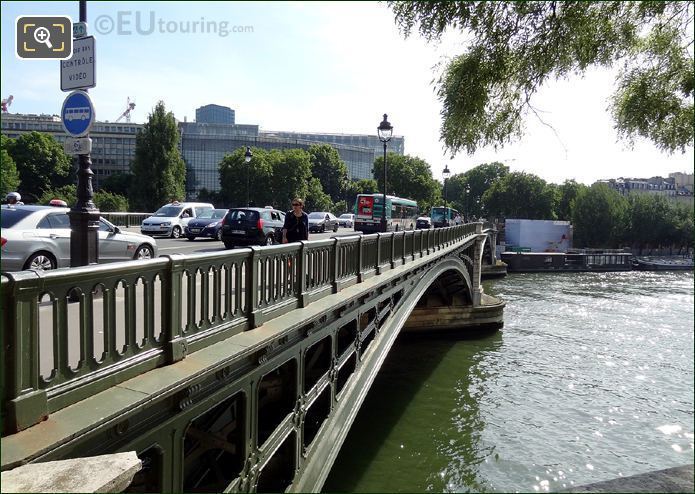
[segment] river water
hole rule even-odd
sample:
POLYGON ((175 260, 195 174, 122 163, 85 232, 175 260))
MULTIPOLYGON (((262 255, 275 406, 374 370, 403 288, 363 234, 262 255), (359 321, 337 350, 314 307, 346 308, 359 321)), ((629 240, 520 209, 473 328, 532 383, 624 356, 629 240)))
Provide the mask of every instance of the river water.
POLYGON ((694 459, 693 367, 694 281, 692 273, 623 272, 619 273, 515 274, 485 283, 485 291, 506 301, 504 330, 488 336, 472 340, 444 338, 411 339, 398 338, 364 403, 323 489, 327 492, 545 492, 692 463, 694 459))

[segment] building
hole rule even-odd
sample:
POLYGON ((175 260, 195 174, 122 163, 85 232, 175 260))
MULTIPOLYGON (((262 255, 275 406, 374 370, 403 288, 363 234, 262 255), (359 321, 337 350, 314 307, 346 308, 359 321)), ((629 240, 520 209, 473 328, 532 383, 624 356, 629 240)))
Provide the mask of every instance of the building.
MULTIPOLYGON (((321 142, 298 139, 285 138, 260 134, 256 125, 229 125, 205 124, 184 122, 178 124, 181 131, 181 151, 187 167, 187 197, 195 197, 202 188, 212 191, 219 191, 219 164, 225 155, 247 146, 264 149, 306 149, 321 142)), ((347 167, 350 178, 372 178, 371 169, 374 159, 374 151, 370 148, 337 144, 332 144, 347 167)))
MULTIPOLYGON (((261 132, 258 125, 234 124, 234 110, 218 105, 207 105, 196 109, 196 122, 179 122, 180 150, 187 167, 187 198, 192 199, 197 197, 199 191, 204 188, 210 191, 220 191, 218 165, 225 155, 246 146, 268 149, 307 149, 314 144, 329 144, 336 149, 340 157, 346 163, 349 179, 372 179, 372 169, 375 157, 381 155, 383 147, 377 136, 360 135, 281 132, 261 132), (226 120, 218 123, 212 120, 226 120)), ((142 124, 122 122, 96 122, 90 132, 92 140, 92 152, 93 188, 99 189, 101 182, 113 173, 128 173, 135 154, 136 135, 143 128, 142 124)), ((35 131, 51 134, 58 142, 63 143, 67 137, 58 115, 28 115, 3 113, 1 132, 9 137, 15 138, 24 133, 35 131)), ((389 144, 389 150, 403 155, 404 137, 394 137, 389 144)))
MULTIPOLYGON (((379 139, 377 135, 355 134, 317 133, 308 133, 281 131, 268 131, 261 133, 262 135, 302 140, 332 144, 340 144, 361 147, 365 147, 373 149, 376 157, 383 155, 383 144, 379 139)), ((402 155, 404 154, 404 136, 393 136, 387 146, 387 151, 402 155)), ((362 178, 371 178, 372 174, 371 169, 373 165, 373 159, 368 171, 368 177, 359 177, 362 178)))
POLYGON ((622 178, 601 180, 596 183, 604 183, 610 188, 625 196, 640 194, 661 195, 671 201, 693 206, 693 174, 677 173, 670 173, 668 178, 657 176, 649 178, 622 178))
MULTIPOLYGON (((136 134, 144 127, 140 124, 124 122, 113 123, 103 122, 96 122, 89 133, 92 140, 92 151, 91 155, 93 176, 92 184, 95 189, 100 188, 100 182, 113 173, 128 173, 130 169, 130 164, 135 154, 135 146, 136 134)), ((0 130, 4 135, 15 139, 22 134, 35 131, 49 134, 62 144, 68 136, 64 130, 59 115, 49 115, 13 114, 7 113, 2 116, 0 130)))
POLYGON ((221 124, 235 125, 235 110, 228 107, 212 104, 206 105, 196 109, 196 123, 221 124))

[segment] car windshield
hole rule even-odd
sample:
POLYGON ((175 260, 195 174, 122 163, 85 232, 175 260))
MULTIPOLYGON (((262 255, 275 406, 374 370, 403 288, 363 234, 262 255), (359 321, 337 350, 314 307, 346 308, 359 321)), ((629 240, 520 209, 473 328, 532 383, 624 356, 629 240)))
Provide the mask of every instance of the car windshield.
POLYGON ((196 217, 199 219, 220 219, 224 217, 228 210, 222 209, 205 209, 196 217))
POLYGON ((18 222, 32 213, 33 211, 18 209, 4 208, 4 206, 0 215, 1 224, 1 228, 11 228, 18 222))
POLYGON ((309 219, 324 219, 327 213, 325 212, 314 212, 309 214, 309 219))
POLYGON ((340 217, 340 218, 345 219, 350 219, 352 216, 352 214, 342 214, 340 217))
POLYGON ((431 212, 431 216, 432 220, 437 221, 445 219, 445 211, 447 211, 443 208, 433 208, 431 212))
POLYGON ((183 207, 181 206, 164 206, 156 211, 154 215, 156 217, 176 217, 182 211, 183 207))

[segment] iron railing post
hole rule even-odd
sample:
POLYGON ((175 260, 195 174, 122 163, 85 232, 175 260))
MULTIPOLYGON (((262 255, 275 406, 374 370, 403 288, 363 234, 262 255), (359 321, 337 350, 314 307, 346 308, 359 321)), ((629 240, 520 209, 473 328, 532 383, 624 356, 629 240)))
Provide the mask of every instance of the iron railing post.
POLYGON ((182 279, 185 262, 185 256, 181 254, 174 254, 163 257, 169 257, 169 264, 166 270, 166 277, 163 288, 168 297, 165 297, 167 320, 163 326, 162 330, 165 338, 164 344, 167 354, 167 361, 171 363, 179 361, 185 358, 187 351, 187 343, 185 338, 182 334, 182 297, 187 295, 182 293, 182 279))

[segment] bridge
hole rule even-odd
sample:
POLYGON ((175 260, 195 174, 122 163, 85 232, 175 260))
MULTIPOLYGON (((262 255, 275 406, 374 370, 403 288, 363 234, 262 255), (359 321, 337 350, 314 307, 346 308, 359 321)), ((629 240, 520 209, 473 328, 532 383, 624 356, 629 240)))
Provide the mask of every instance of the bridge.
POLYGON ((1 466, 3 471, 25 464, 135 450, 144 464, 128 489, 134 492, 319 491, 369 389, 399 332, 443 330, 464 332, 501 327, 504 303, 485 294, 480 283, 482 266, 495 263, 495 230, 492 224, 472 223, 447 228, 351 236, 266 247, 257 247, 42 272, 27 271, 2 275, 1 288, 4 361, 2 396, 3 427, 1 466))

